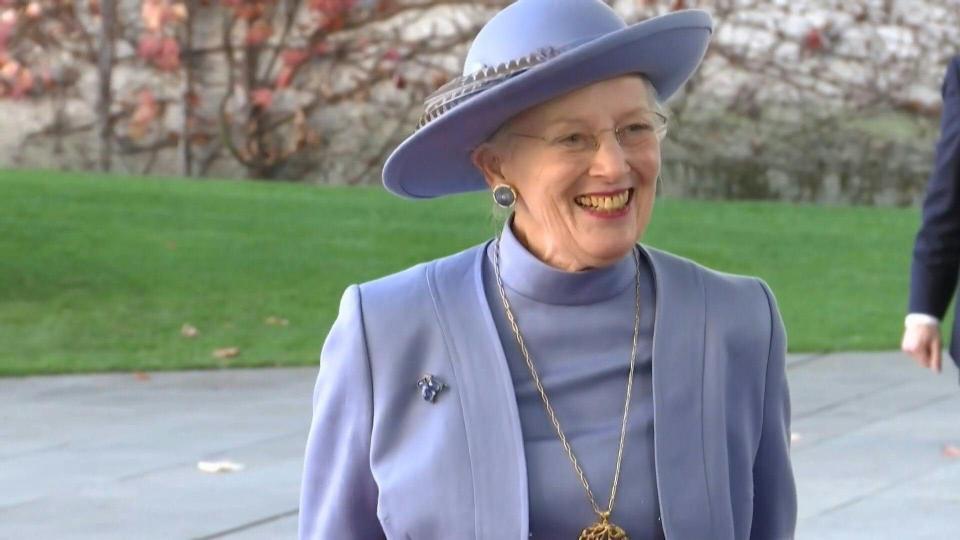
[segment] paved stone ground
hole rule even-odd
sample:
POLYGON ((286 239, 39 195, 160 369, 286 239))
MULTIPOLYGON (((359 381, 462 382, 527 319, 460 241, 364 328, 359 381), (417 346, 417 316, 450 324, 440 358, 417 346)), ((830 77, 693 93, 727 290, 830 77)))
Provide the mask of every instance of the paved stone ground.
POLYGON ((811 540, 944 539, 960 538, 960 458, 944 455, 944 447, 952 443, 960 447, 960 393, 956 368, 950 363, 939 376, 920 368, 900 353, 859 353, 800 358, 791 362, 788 372, 793 398, 793 431, 796 438, 792 453, 800 498, 798 538, 811 540))
MULTIPOLYGON (((0 539, 267 539, 295 537, 299 482, 315 368, 154 373, 145 380, 128 374, 0 379, 0 539), (196 469, 198 460, 228 459, 246 465, 241 472, 209 475, 196 469)), ((960 390, 952 364, 939 377, 920 369, 900 353, 859 353, 817 356, 799 355, 789 357, 795 437, 793 456, 800 498, 798 538, 816 540, 946 539, 960 536, 960 458, 946 456, 942 449, 951 442, 960 446, 960 390)))

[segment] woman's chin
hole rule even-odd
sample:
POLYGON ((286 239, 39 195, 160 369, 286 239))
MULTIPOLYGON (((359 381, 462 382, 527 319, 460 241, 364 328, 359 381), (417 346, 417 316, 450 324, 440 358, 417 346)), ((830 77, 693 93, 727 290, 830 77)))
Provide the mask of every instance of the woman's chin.
POLYGON ((628 254, 634 245, 634 242, 628 240, 614 243, 608 243, 585 245, 583 251, 592 259, 597 262, 597 266, 611 264, 619 260, 628 254))

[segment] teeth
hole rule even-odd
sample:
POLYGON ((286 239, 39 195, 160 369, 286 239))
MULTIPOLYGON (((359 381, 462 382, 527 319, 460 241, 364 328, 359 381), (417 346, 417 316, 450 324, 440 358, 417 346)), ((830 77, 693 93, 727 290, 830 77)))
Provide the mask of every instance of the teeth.
POLYGON ((582 206, 600 210, 616 210, 622 208, 627 202, 629 198, 629 191, 627 190, 613 196, 582 196, 575 198, 575 202, 582 206))

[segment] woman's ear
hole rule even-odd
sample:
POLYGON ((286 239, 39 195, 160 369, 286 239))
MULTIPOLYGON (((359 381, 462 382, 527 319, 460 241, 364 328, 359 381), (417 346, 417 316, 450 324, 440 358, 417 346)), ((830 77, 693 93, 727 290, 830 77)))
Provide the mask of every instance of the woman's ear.
POLYGON ((490 142, 483 142, 471 152, 471 161, 483 175, 488 186, 491 187, 506 182, 501 169, 502 160, 498 152, 490 142))

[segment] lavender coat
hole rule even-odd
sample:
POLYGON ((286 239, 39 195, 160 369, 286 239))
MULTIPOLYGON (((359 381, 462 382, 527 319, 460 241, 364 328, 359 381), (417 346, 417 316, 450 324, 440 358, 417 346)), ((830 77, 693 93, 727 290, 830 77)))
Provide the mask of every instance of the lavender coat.
MULTIPOLYGON (((528 508, 524 449, 513 385, 481 283, 485 244, 374 281, 349 287, 342 298, 339 314, 324 344, 314 397, 314 414, 306 449, 299 518, 301 539, 373 540, 494 539, 528 540, 528 508), (448 384, 433 404, 423 399, 415 383, 427 372, 448 384)), ((717 272, 680 257, 641 244, 654 272, 657 300, 652 344, 656 473, 663 528, 668 540, 792 539, 796 520, 796 494, 789 454, 790 405, 785 370, 786 335, 773 293, 761 279, 717 272)))

